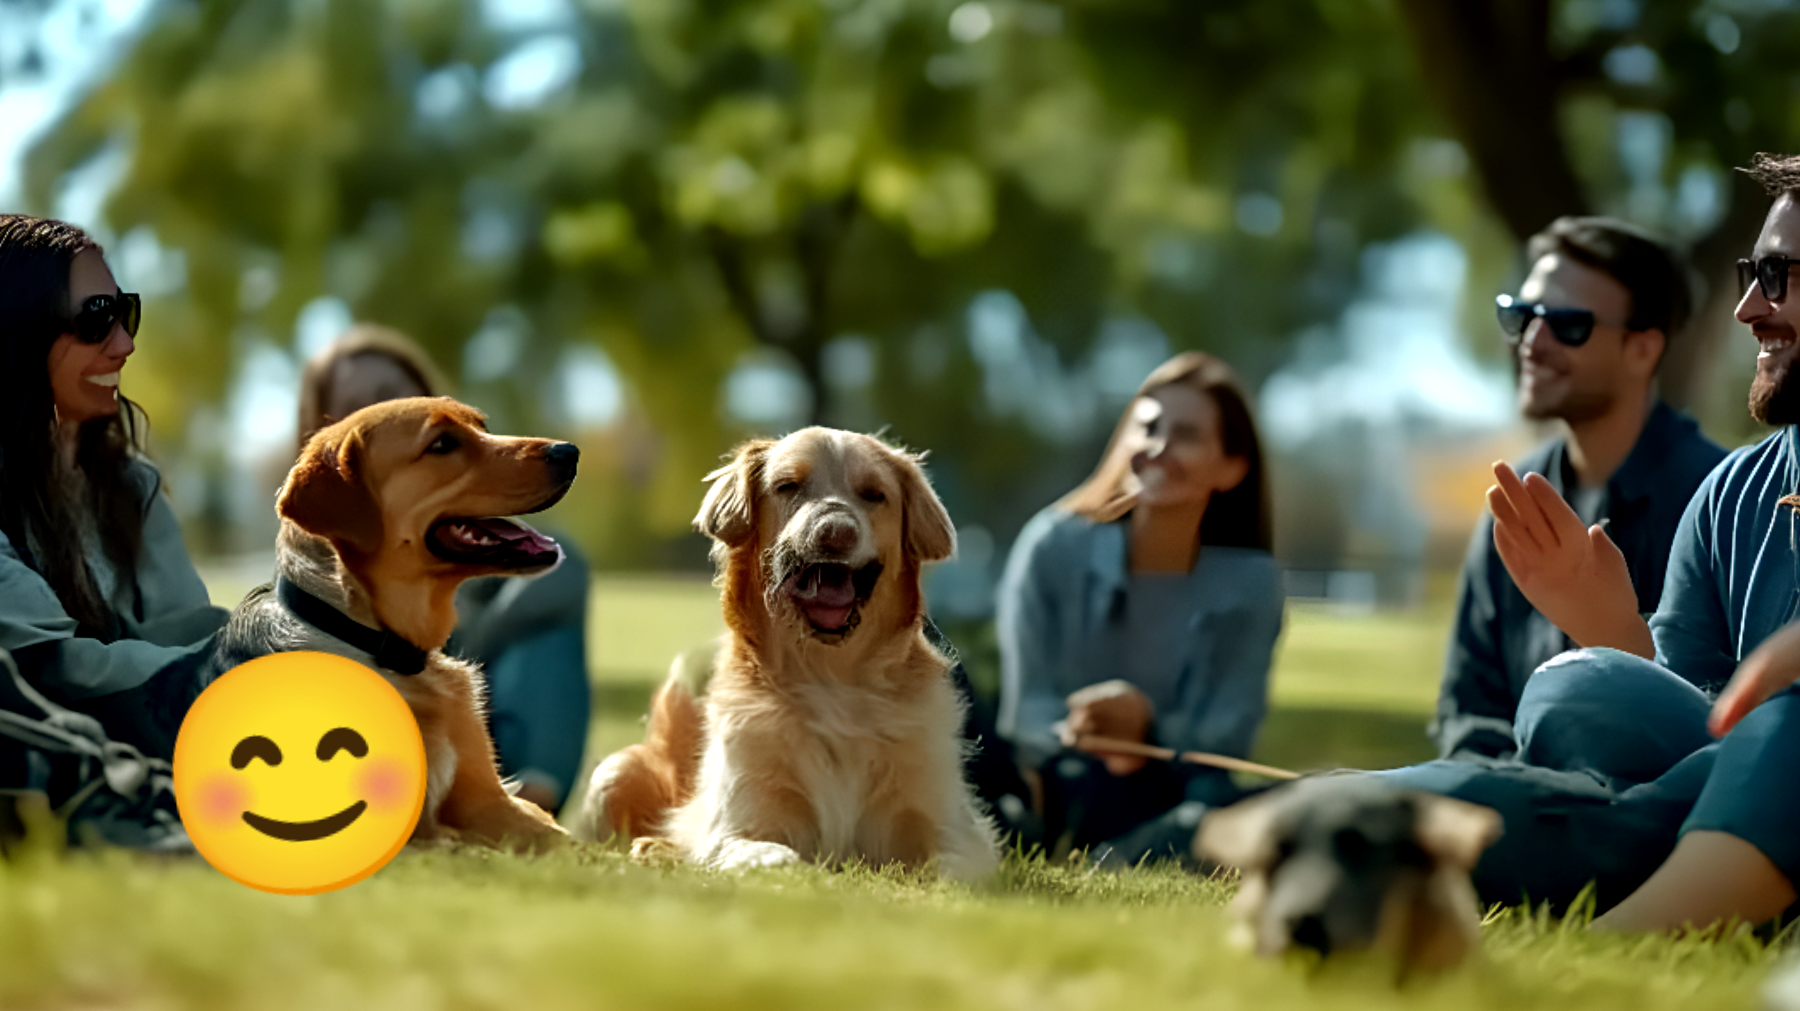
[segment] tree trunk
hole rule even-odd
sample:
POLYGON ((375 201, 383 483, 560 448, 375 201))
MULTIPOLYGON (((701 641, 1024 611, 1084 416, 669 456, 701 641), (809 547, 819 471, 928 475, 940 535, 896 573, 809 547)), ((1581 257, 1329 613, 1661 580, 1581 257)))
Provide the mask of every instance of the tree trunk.
POLYGON ((830 293, 833 271, 846 233, 860 205, 853 191, 834 203, 811 205, 797 218, 792 235, 792 255, 801 280, 803 311, 797 324, 776 328, 752 274, 747 243, 716 226, 707 231, 707 240, 729 300, 759 342, 789 351, 813 395, 808 424, 823 424, 829 416, 827 401, 829 393, 823 374, 823 348, 831 336, 830 293))
POLYGON ((1589 203, 1574 173, 1558 124, 1559 69, 1547 50, 1549 0, 1398 0, 1404 21, 1408 24, 1423 77, 1448 122, 1467 149, 1492 206, 1514 234, 1523 240, 1560 215, 1587 213, 1589 203))

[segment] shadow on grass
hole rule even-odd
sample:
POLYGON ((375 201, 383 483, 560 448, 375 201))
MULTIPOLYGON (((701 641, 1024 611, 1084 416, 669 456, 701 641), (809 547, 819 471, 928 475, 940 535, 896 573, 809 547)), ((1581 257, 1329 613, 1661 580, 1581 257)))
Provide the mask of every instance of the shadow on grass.
POLYGON ((660 683, 643 682, 600 682, 592 685, 592 702, 596 716, 611 720, 623 720, 636 721, 648 713, 651 696, 660 683))
MULTIPOLYGON (((1425 735, 1425 717, 1417 713, 1348 708, 1282 706, 1271 710, 1260 735, 1256 760, 1296 770, 1336 768, 1383 769, 1434 759, 1435 748, 1425 735)), ((646 714, 655 684, 647 682, 602 681, 593 686, 596 720, 605 722, 607 750, 642 740, 641 718, 646 714)))
POLYGON ((1261 732, 1255 758, 1263 762, 1300 771, 1336 768, 1379 769, 1408 765, 1436 758, 1436 748, 1425 734, 1426 717, 1418 713, 1346 708, 1314 707, 1278 707, 1270 711, 1261 732))

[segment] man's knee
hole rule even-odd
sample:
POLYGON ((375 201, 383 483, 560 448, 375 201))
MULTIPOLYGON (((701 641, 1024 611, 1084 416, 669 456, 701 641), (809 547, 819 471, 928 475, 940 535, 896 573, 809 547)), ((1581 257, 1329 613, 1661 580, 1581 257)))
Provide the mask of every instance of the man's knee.
POLYGON ((1631 654, 1608 648, 1577 648, 1560 654, 1541 664, 1528 680, 1521 697, 1520 710, 1521 716, 1530 708, 1540 710, 1559 707, 1568 703, 1591 704, 1617 698, 1621 692, 1630 691, 1647 680, 1673 676, 1653 662, 1631 654))
POLYGON ((1620 651, 1605 648, 1571 650, 1551 659, 1535 671, 1522 694, 1515 725, 1520 761, 1551 768, 1591 769, 1637 782, 1651 777, 1709 740, 1704 726, 1710 703, 1699 689, 1654 662, 1620 651))

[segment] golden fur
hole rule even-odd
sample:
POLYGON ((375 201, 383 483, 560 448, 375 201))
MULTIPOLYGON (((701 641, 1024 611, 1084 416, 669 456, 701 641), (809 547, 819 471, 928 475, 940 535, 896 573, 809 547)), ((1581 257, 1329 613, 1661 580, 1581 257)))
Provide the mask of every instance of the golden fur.
POLYGON ((947 876, 970 879, 990 872, 998 863, 996 837, 961 774, 963 705, 948 678, 949 661, 924 638, 921 566, 953 554, 955 531, 915 457, 865 435, 812 427, 779 440, 756 440, 740 447, 731 463, 714 472, 695 526, 713 539, 727 631, 704 694, 704 718, 690 680, 677 670, 656 698, 647 741, 610 757, 594 774, 579 833, 659 839, 693 861, 720 869, 797 862, 934 865, 947 876), (832 569, 850 572, 856 602, 845 611, 824 587, 832 569))
POLYGON ((483 683, 478 668, 440 652, 456 623, 454 590, 466 578, 510 571, 506 566, 445 560, 426 547, 433 525, 449 517, 488 518, 536 511, 562 495, 574 472, 547 459, 554 440, 490 436, 481 413, 448 398, 408 398, 370 406, 318 432, 306 443, 279 496, 278 568, 282 575, 364 625, 385 629, 430 652, 423 672, 409 676, 382 671, 412 708, 425 742, 428 768, 427 799, 413 839, 470 839, 490 843, 532 844, 565 834, 542 808, 509 795, 498 774, 494 750, 482 717, 483 683))

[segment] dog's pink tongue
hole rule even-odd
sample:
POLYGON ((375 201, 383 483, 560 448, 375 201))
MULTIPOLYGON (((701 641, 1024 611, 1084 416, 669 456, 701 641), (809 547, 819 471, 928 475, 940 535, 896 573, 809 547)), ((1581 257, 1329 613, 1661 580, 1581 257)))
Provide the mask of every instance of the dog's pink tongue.
POLYGON ((547 553, 557 549, 554 542, 525 524, 505 519, 464 519, 456 522, 448 529, 452 536, 463 543, 473 547, 494 546, 498 543, 504 543, 512 547, 534 553, 547 553))
POLYGON ((839 629, 847 622, 855 601, 855 590, 848 567, 837 565, 815 567, 806 573, 796 596, 811 623, 822 629, 839 629))

